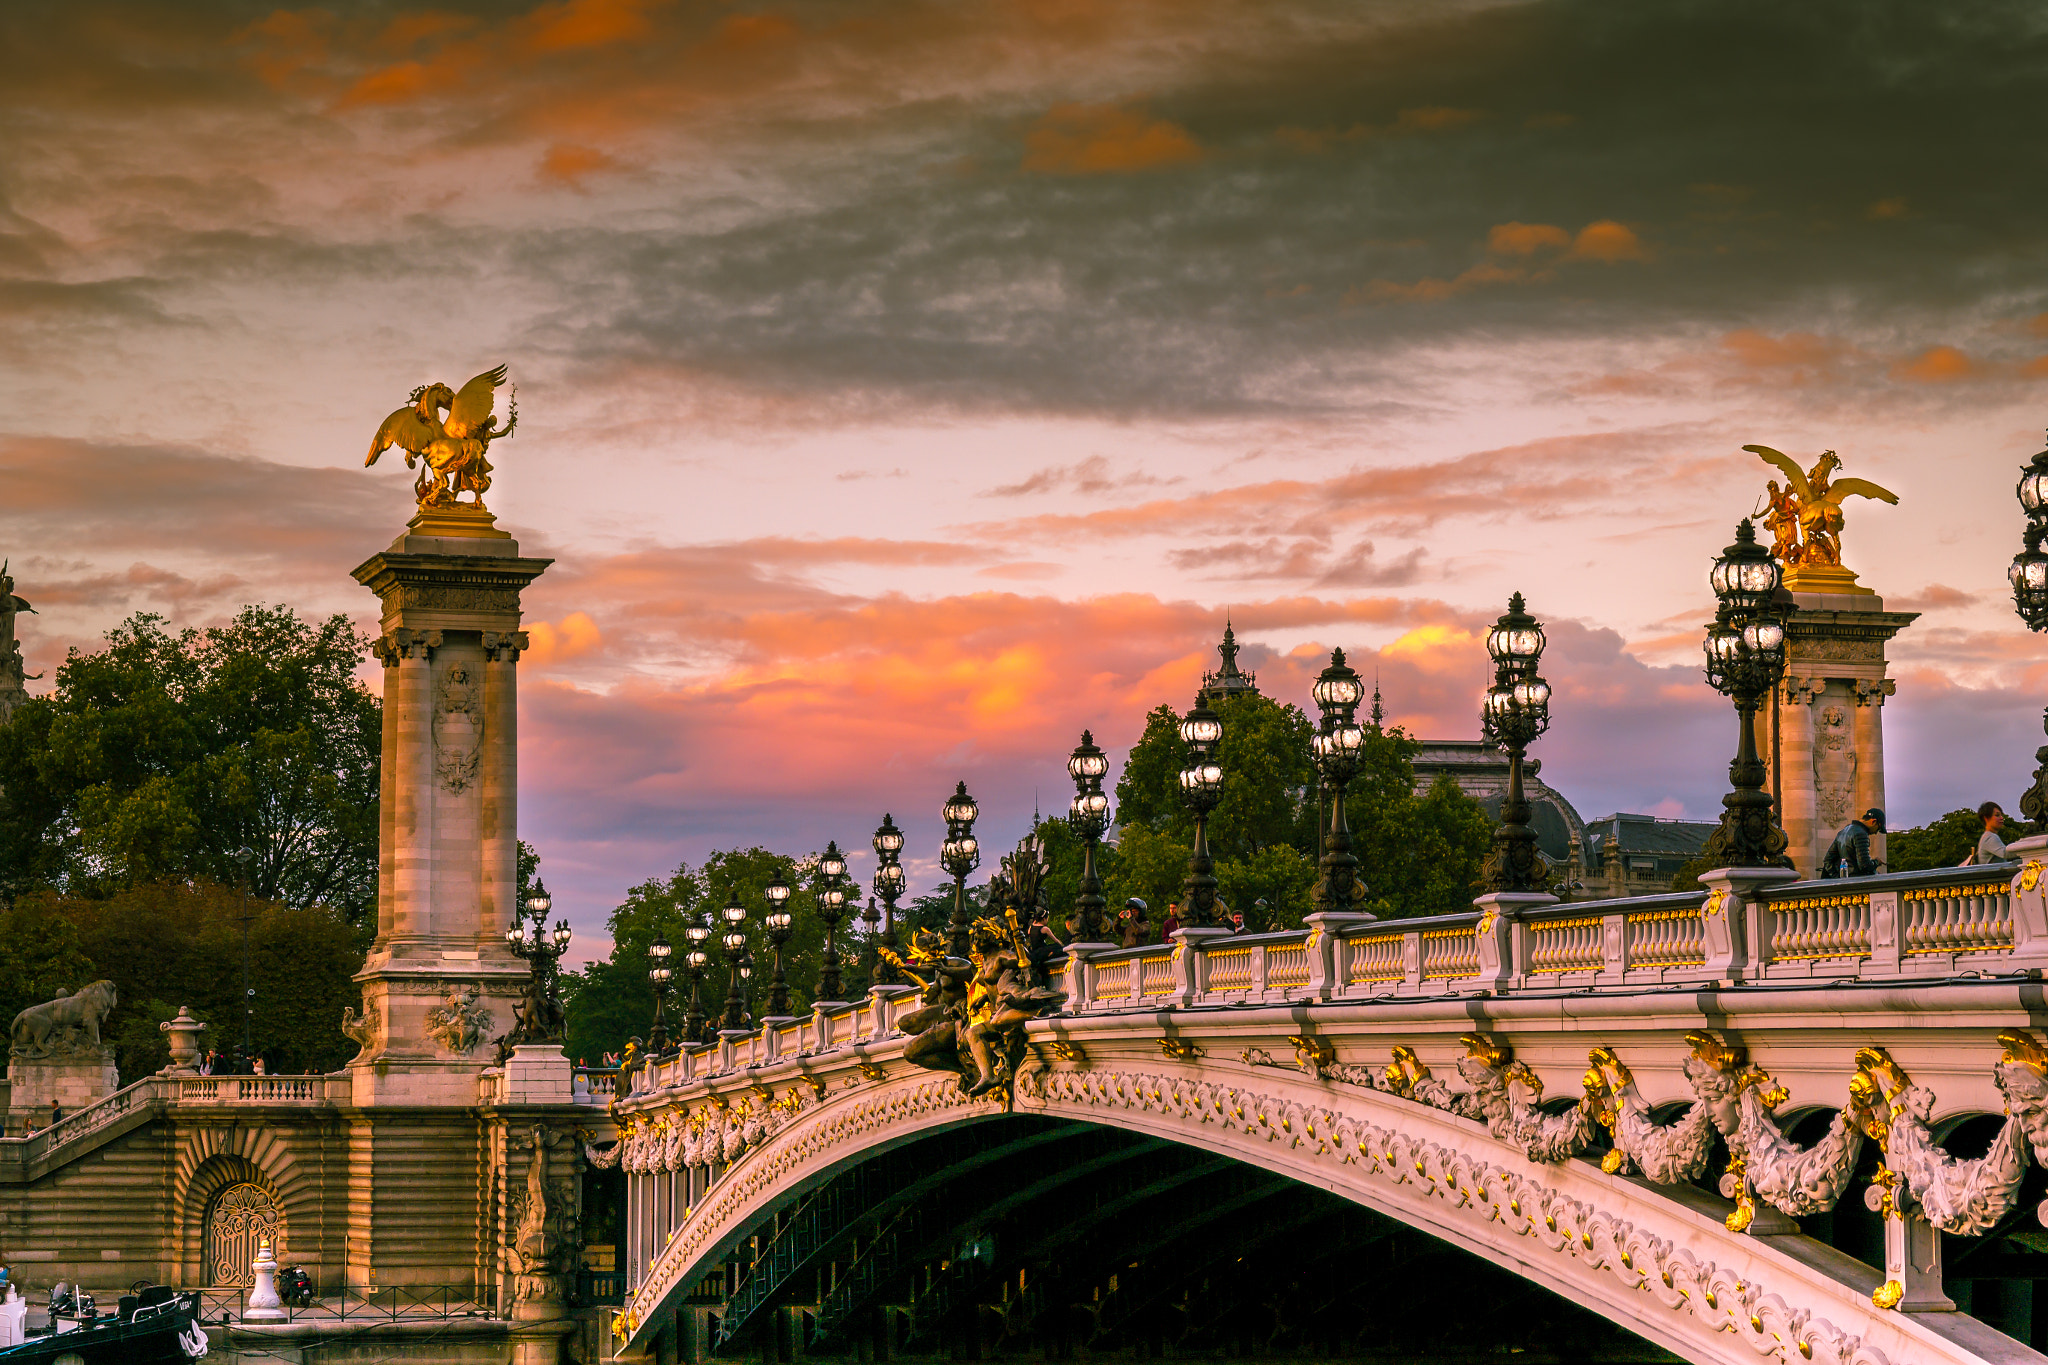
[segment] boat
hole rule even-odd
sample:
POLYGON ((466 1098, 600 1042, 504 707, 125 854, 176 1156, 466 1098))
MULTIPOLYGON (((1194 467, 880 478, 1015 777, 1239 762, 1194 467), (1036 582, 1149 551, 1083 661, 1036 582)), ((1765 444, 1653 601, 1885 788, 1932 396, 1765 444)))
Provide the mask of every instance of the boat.
POLYGON ((207 1355, 208 1341, 199 1323, 199 1292, 179 1291, 168 1286, 150 1285, 120 1296, 115 1311, 100 1313, 89 1294, 52 1296, 49 1327, 17 1344, 0 1348, 0 1365, 39 1362, 67 1365, 180 1365, 207 1355))

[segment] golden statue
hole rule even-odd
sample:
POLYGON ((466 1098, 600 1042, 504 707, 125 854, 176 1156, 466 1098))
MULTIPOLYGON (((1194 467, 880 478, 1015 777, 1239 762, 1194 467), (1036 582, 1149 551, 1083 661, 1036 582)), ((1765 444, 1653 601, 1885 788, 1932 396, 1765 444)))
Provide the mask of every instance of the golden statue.
POLYGON ((488 526, 491 517, 481 498, 490 487, 492 466, 485 455, 492 441, 512 434, 517 422, 516 387, 508 397, 508 415, 502 427, 493 412, 495 390, 507 382, 507 365, 470 378, 457 392, 438 382, 414 390, 407 405, 387 416, 373 439, 364 465, 374 465, 384 451, 395 446, 406 451, 406 467, 421 466, 415 487, 421 518, 434 520, 443 532, 466 520, 479 519, 488 526), (470 503, 459 500, 464 491, 472 495, 470 503))
POLYGON ((1872 590, 1855 585, 1855 575, 1841 565, 1841 536, 1844 520, 1841 504, 1846 497, 1861 496, 1897 505, 1899 496, 1876 484, 1862 478, 1832 478, 1842 462, 1834 450, 1824 451, 1810 470, 1803 471, 1792 458, 1767 446, 1752 444, 1741 447, 1785 472, 1786 485, 1770 480, 1762 522, 1773 535, 1773 554, 1786 567, 1786 587, 1822 592, 1868 593, 1872 590))

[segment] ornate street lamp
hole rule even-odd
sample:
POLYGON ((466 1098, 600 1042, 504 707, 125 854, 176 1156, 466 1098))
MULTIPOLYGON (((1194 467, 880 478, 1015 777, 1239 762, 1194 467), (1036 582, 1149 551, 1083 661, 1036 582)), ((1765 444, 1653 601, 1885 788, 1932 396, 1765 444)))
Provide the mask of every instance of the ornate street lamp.
POLYGON ((1736 540, 1716 561, 1709 579, 1721 604, 1705 641, 1705 668, 1710 685, 1734 701, 1740 720, 1739 745, 1729 771, 1733 790, 1723 798, 1724 817, 1704 849, 1710 867, 1789 867, 1786 835, 1778 823, 1771 795, 1762 788, 1767 773, 1756 744, 1756 712, 1785 671, 1786 605, 1775 600, 1783 570, 1757 541, 1750 521, 1738 522, 1736 540))
POLYGON ((741 990, 743 960, 746 956, 748 938, 742 925, 747 912, 736 887, 732 890, 728 903, 719 911, 727 926, 720 939, 730 966, 729 988, 719 1028, 725 1031, 739 1031, 748 1028, 747 1014, 741 990))
POLYGON ((905 841, 902 831, 894 825, 892 817, 887 813, 872 837, 872 846, 877 854, 878 864, 873 880, 873 887, 883 904, 882 929, 870 978, 873 985, 902 985, 900 971, 890 958, 899 954, 894 919, 896 903, 906 884, 906 874, 900 863, 900 854, 905 841))
MULTIPOLYGON (((2048 450, 2043 450, 2023 470, 2016 494, 2028 518, 2023 551, 2014 558, 2009 572, 2017 613, 2033 632, 2048 631, 2048 555, 2042 548, 2044 537, 2048 537, 2048 450)), ((2032 786, 2020 799, 2020 812, 2027 820, 2038 823, 2048 818, 2048 745, 2037 750, 2037 768, 2032 786)), ((2044 712, 2044 730, 2048 730, 2048 712, 2044 712)))
POLYGON ((713 931, 698 918, 693 918, 684 931, 690 945, 685 960, 690 974, 691 988, 690 1000, 685 1019, 685 1040, 692 1045, 706 1042, 706 1026, 708 1022, 703 1006, 701 988, 709 958, 703 947, 713 931))
POLYGON ((1080 745, 1074 749, 1066 766, 1078 789, 1070 805, 1069 826, 1084 842, 1084 858, 1074 915, 1068 929, 1076 942, 1104 942, 1107 931, 1103 919, 1107 904, 1097 865, 1097 848, 1109 825, 1109 799, 1101 787, 1109 766, 1107 755, 1093 741, 1091 731, 1084 729, 1080 745))
POLYGON ((824 921, 826 933, 818 985, 819 999, 826 1001, 842 1001, 841 959, 837 945, 837 936, 845 911, 847 864, 835 841, 830 841, 818 864, 821 886, 818 895, 819 912, 824 921))
POLYGON ((558 988, 558 964, 570 941, 571 931, 566 919, 558 920, 551 935, 545 924, 552 902, 542 882, 536 881, 524 904, 532 929, 515 917, 505 933, 510 950, 530 963, 529 977, 509 1041, 514 1046, 525 1044, 558 1043, 564 1040, 566 1023, 558 988))
POLYGON ((1195 818, 1195 835, 1183 895, 1181 923, 1184 927, 1204 928, 1214 926, 1217 882, 1206 836, 1206 820, 1220 800, 1223 774, 1215 756, 1223 731, 1221 722, 1199 692, 1195 704, 1178 728, 1187 750, 1187 765, 1180 774, 1183 800, 1195 818))
POLYGON ((793 918, 788 906, 792 889, 778 871, 766 886, 763 893, 770 905, 764 921, 773 951, 773 964, 767 1014, 771 1018, 789 1017, 792 1013, 785 971, 784 946, 791 934, 793 918))
POLYGON ((979 814, 978 807, 961 781, 941 811, 949 830, 941 849, 941 867, 955 879, 955 901, 948 923, 949 955, 964 958, 969 955, 971 923, 965 891, 965 880, 979 865, 978 842, 973 834, 973 825, 979 814))
POLYGON ((1329 665, 1319 674, 1311 692, 1320 712, 1320 722, 1312 741, 1312 753, 1321 777, 1328 815, 1322 838, 1322 854, 1313 899, 1317 914, 1350 912, 1362 901, 1365 889, 1354 852, 1348 822, 1346 791, 1356 772, 1366 735, 1355 722, 1355 711, 1363 696, 1362 683, 1340 649, 1333 649, 1329 665))
POLYGON ((648 973, 655 997, 654 1016, 649 1038, 649 1052, 658 1055, 668 1050, 668 1039, 665 1027, 665 1003, 674 973, 670 961, 673 949, 664 936, 657 935, 647 948, 649 966, 648 973))
POLYGON ((1514 593, 1507 610, 1487 637, 1487 648, 1496 668, 1494 683, 1486 695, 1482 712, 1482 736, 1507 752, 1509 759, 1509 780, 1500 818, 1483 874, 1489 892, 1545 892, 1548 886, 1548 871, 1536 846, 1536 836, 1530 825, 1531 808, 1524 794, 1524 759, 1527 746, 1548 729, 1550 688, 1537 672, 1546 641, 1540 624, 1526 612, 1522 594, 1514 593))

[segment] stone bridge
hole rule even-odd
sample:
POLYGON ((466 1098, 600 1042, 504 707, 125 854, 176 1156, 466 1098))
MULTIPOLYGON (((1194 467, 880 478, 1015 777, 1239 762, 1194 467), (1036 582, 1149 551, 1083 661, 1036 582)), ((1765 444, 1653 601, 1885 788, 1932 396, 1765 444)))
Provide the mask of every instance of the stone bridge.
POLYGON ((2048 1158, 2047 915, 2040 862, 1808 884, 1710 873, 1711 892, 1571 905, 1489 896, 1472 915, 1380 923, 1361 916, 1320 916, 1306 932, 1202 938, 1136 950, 1075 949, 1059 972, 1066 1012, 1034 1023, 1014 1094, 969 1098, 953 1076, 906 1064, 895 1020, 916 998, 891 990, 651 1061, 614 1102, 620 1142, 589 1154, 628 1171, 627 1301, 612 1329, 620 1359, 833 1353, 879 1359, 944 1320, 961 1350, 1035 1337, 1083 1347, 1119 1320, 1141 1255, 1172 1243, 1182 1272, 1175 1322, 1203 1322, 1202 1302, 1243 1296, 1253 1249, 1280 1266, 1326 1244, 1363 1269, 1381 1244, 1393 1287, 1406 1260, 1456 1247, 1687 1360, 1887 1364, 2044 1360, 2048 1302, 2035 1314, 2034 1285, 2048 1279, 2041 1158, 2048 1158))

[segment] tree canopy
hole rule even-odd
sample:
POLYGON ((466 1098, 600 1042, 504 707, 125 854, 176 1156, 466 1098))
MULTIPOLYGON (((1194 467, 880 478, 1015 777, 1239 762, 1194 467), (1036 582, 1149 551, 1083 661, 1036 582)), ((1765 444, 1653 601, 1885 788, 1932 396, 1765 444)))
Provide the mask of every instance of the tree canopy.
MULTIPOLYGON (((1214 704, 1224 726, 1217 757, 1225 775, 1221 797, 1209 821, 1209 840, 1222 899, 1256 928, 1298 925, 1308 911, 1320 852, 1322 798, 1309 746, 1315 725, 1300 708, 1252 693, 1241 693, 1214 704), (1255 904, 1267 901, 1263 922, 1255 904)), ((1369 725, 1357 775, 1349 786, 1346 810, 1368 892, 1369 909, 1385 917, 1452 913, 1469 907, 1491 835, 1491 823, 1481 806, 1446 777, 1418 794, 1412 762, 1421 745, 1399 730, 1369 725)), ((1178 775, 1186 759, 1174 708, 1163 704, 1152 711, 1116 785, 1118 836, 1099 862, 1112 912, 1130 895, 1146 900, 1157 924, 1166 905, 1180 901, 1194 826, 1180 795, 1178 775)), ((1047 831, 1055 869, 1047 887, 1053 903, 1063 914, 1079 879, 1079 842, 1047 831)))
POLYGON ((324 906, 359 924, 374 906, 377 860, 380 703, 354 675, 369 642, 340 614, 318 624, 299 619, 289 608, 249 606, 226 626, 170 633, 156 614, 138 614, 108 633, 105 650, 69 653, 48 696, 29 700, 0 731, 0 891, 15 896, 41 886, 74 898, 101 899, 156 883, 204 880, 295 907, 324 906))

